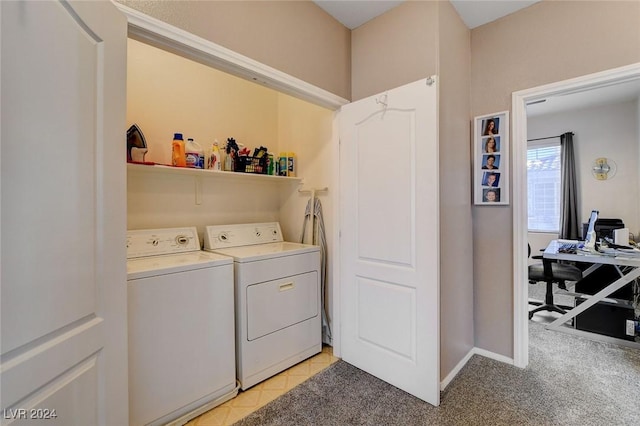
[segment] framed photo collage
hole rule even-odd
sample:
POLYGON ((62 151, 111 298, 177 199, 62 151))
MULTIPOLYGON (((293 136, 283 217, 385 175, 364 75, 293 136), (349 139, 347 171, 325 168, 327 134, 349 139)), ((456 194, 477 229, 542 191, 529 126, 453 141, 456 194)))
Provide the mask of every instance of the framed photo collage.
POLYGON ((503 112, 475 117, 474 122, 473 155, 474 161, 473 182, 474 204, 491 206, 498 205, 509 205, 509 114, 507 110, 503 112))

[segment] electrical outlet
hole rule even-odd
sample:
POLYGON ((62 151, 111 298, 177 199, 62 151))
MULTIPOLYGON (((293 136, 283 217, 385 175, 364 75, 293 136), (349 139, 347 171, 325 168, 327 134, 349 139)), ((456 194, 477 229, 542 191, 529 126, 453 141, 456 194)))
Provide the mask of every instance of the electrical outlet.
POLYGON ((635 321, 631 320, 626 320, 626 335, 630 336, 634 336, 635 334, 635 321))

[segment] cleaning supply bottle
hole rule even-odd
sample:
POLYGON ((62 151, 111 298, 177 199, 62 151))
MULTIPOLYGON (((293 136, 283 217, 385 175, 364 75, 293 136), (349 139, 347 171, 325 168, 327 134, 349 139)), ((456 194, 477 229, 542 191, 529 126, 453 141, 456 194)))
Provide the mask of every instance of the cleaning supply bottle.
POLYGON ((294 177, 296 176, 296 162, 297 164, 296 156, 294 152, 288 152, 287 155, 288 155, 288 159, 287 163, 288 171, 287 176, 294 177))
POLYGON ((203 147, 200 147, 200 149, 198 153, 199 154, 198 161, 198 168, 203 169, 205 169, 205 151, 203 147))
POLYGON ((268 152, 267 155, 268 155, 267 164, 267 174, 270 175, 274 175, 276 167, 275 166, 275 158, 273 153, 268 152))
POLYGON ((186 162, 186 167, 195 168, 203 168, 204 160, 204 151, 200 145, 196 142, 195 142, 193 138, 189 138, 185 146, 186 162))
POLYGON ((208 163, 207 167, 208 169, 220 171, 221 169, 221 152, 219 146, 218 140, 215 139, 211 148, 211 151, 208 159, 208 163))
POLYGON ((227 155, 226 150, 226 143, 219 147, 220 151, 220 169, 223 171, 227 171, 226 166, 226 159, 227 155))
POLYGON ((178 167, 185 167, 186 165, 185 145, 182 133, 175 133, 174 138, 172 144, 172 165, 178 167))
POLYGON ((278 175, 281 176, 287 176, 288 174, 288 156, 286 152, 281 152, 279 156, 278 163, 278 175))

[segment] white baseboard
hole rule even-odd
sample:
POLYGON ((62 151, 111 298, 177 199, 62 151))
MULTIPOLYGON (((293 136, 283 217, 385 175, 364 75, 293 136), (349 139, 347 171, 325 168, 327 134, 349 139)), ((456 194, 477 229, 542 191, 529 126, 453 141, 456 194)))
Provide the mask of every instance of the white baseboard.
POLYGON ((482 349, 478 348, 474 348, 474 353, 481 356, 501 362, 511 365, 514 365, 514 359, 512 358, 482 349))
POLYGON ((467 354, 453 369, 443 380, 440 385, 440 391, 444 391, 444 390, 449 383, 453 380, 474 354, 476 348, 472 348, 467 354))
POLYGON ((467 354, 452 370, 440 383, 440 391, 444 391, 445 389, 457 375, 467 363, 471 358, 475 354, 491 359, 511 365, 514 365, 514 359, 482 349, 475 347, 474 346, 467 354))

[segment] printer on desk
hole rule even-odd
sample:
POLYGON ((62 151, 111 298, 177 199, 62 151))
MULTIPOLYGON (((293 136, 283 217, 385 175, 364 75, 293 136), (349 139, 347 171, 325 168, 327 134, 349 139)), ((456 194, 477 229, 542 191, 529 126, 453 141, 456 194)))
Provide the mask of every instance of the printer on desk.
MULTIPOLYGON (((597 240, 604 238, 614 241, 614 230, 619 229, 625 228, 624 222, 620 219, 598 218, 595 224, 595 228, 596 236, 597 240)), ((583 223, 583 239, 585 239, 588 227, 588 223, 583 223)))

